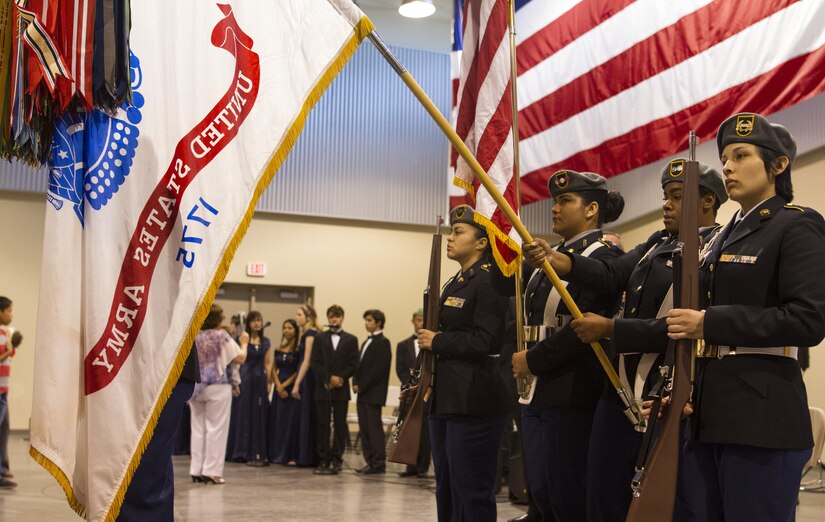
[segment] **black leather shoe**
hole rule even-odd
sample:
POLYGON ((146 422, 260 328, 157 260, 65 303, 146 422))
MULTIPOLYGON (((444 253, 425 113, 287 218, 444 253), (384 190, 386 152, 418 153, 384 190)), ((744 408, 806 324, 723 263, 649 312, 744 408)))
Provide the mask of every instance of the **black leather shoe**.
POLYGON ((378 467, 369 467, 365 470, 361 473, 365 475, 374 474, 383 474, 387 471, 386 470, 385 466, 382 466, 378 467))
POLYGON ((407 471, 399 472, 398 475, 403 478, 414 477, 418 475, 418 472, 415 470, 405 470, 407 471))
POLYGON ((356 470, 355 471, 355 472, 360 474, 366 472, 371 467, 368 465, 363 466, 363 467, 356 470))
POLYGON ((334 473, 332 474, 336 474, 340 472, 342 468, 342 463, 340 462, 336 462, 332 463, 331 468, 334 473))
POLYGON ((528 512, 518 517, 513 518, 508 520, 508 522, 530 522, 535 521, 541 519, 538 519, 528 512))
POLYGON ((313 471, 314 474, 318 475, 329 474, 329 472, 330 468, 328 463, 320 463, 313 471))

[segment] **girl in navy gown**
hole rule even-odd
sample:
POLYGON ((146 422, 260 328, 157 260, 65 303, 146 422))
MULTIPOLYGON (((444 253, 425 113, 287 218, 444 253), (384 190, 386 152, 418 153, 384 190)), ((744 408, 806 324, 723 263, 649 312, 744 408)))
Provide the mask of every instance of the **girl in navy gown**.
POLYGON ((291 392, 298 373, 299 363, 297 346, 299 329, 295 320, 287 318, 282 327, 282 337, 280 345, 277 349, 273 346, 267 355, 267 365, 272 397, 269 410, 268 438, 268 456, 271 463, 284 464, 292 466, 297 465, 300 422, 300 402, 291 396, 291 392))
POLYGON ((263 321, 261 313, 257 311, 251 311, 247 317, 246 330, 250 337, 246 362, 240 367, 240 394, 237 400, 237 421, 234 432, 234 446, 231 452, 231 460, 254 466, 268 465, 266 440, 268 400, 267 393, 267 380, 264 363, 266 354, 270 347, 270 341, 263 333, 263 321))
POLYGON ((297 465, 314 467, 317 463, 315 406, 313 400, 313 392, 315 385, 315 380, 310 368, 310 362, 314 340, 320 331, 317 321, 317 313, 311 305, 306 304, 299 307, 296 316, 296 321, 301 333, 298 350, 299 371, 291 392, 292 397, 299 401, 300 420, 299 424, 297 465))

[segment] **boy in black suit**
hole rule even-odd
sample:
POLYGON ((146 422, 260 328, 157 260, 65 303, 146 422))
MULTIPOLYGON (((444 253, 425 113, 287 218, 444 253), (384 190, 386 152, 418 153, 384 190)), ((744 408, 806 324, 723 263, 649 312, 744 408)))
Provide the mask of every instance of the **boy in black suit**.
POLYGON ((370 335, 361 346, 359 363, 353 381, 353 391, 358 394, 357 407, 360 435, 366 465, 357 472, 366 474, 385 473, 386 455, 381 411, 386 401, 392 354, 390 342, 382 333, 385 322, 385 314, 379 310, 364 311, 365 328, 370 335))
POLYGON ((423 327, 423 309, 418 309, 413 314, 411 322, 414 328, 414 334, 398 343, 396 351, 396 373, 402 385, 407 384, 411 378, 410 371, 417 367, 417 360, 419 349, 417 345, 417 336, 416 332, 423 327))
POLYGON ((348 428, 346 418, 350 398, 349 379, 355 372, 358 362, 358 341, 356 337, 343 331, 341 327, 344 319, 344 309, 338 305, 333 305, 327 311, 329 329, 316 337, 316 347, 312 350, 311 369, 316 380, 315 398, 318 417, 318 452, 320 465, 315 469, 314 474, 333 475, 341 470, 343 452, 348 436, 348 428), (330 417, 332 415, 333 437, 330 444, 330 417))

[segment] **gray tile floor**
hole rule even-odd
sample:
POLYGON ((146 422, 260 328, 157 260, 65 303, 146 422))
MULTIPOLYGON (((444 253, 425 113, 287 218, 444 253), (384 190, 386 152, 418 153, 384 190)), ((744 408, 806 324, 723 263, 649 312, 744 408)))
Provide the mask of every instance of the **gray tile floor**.
MULTIPOLYGON (((314 476, 311 469, 276 466, 253 468, 243 464, 227 463, 224 474, 227 483, 221 486, 193 484, 188 474, 189 458, 177 455, 174 459, 176 486, 175 518, 180 521, 293 520, 310 521, 323 520, 331 516, 337 521, 435 521, 434 479, 400 478, 395 474, 404 467, 391 463, 387 474, 362 477, 347 469, 338 476, 314 476)), ((9 490, 0 490, 0 521, 26 521, 73 522, 80 520, 68 506, 62 490, 51 476, 28 456, 28 445, 22 432, 12 433, 9 450, 14 479, 19 487, 9 490)), ((522 514, 526 508, 510 504, 504 491, 500 498, 498 509, 499 520, 505 520, 522 514)), ((345 455, 345 464, 356 469, 364 465, 361 455, 350 454, 345 455)))
MULTIPOLYGON (((402 479, 390 471, 385 475, 362 477, 348 470, 337 476, 314 476, 310 470, 275 466, 256 468, 227 463, 225 471, 226 485, 220 486, 193 484, 188 475, 188 457, 174 457, 176 481, 176 520, 184 521, 287 520, 323 520, 332 516, 338 521, 435 521, 434 480, 402 479)), ((11 462, 18 488, 0 491, 0 521, 40 521, 59 522, 80 520, 68 506, 62 491, 55 481, 28 456, 28 446, 21 431, 12 434, 10 444, 11 462)), ((800 522, 825 521, 825 494, 802 493, 796 519, 800 522)), ((524 508, 510 504, 503 493, 498 504, 498 519, 505 520, 523 513, 524 508)), ((344 460, 355 469, 364 464, 359 455, 349 454, 344 460)), ((392 472, 400 468, 391 465, 392 472)))

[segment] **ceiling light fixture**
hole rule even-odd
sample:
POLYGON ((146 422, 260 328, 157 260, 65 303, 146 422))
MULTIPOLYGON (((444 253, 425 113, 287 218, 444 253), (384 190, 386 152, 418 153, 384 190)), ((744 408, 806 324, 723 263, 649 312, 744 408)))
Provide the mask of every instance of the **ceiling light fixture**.
POLYGON ((398 10, 399 14, 405 17, 412 18, 422 18, 430 16, 435 13, 436 9, 431 0, 403 0, 398 10))

